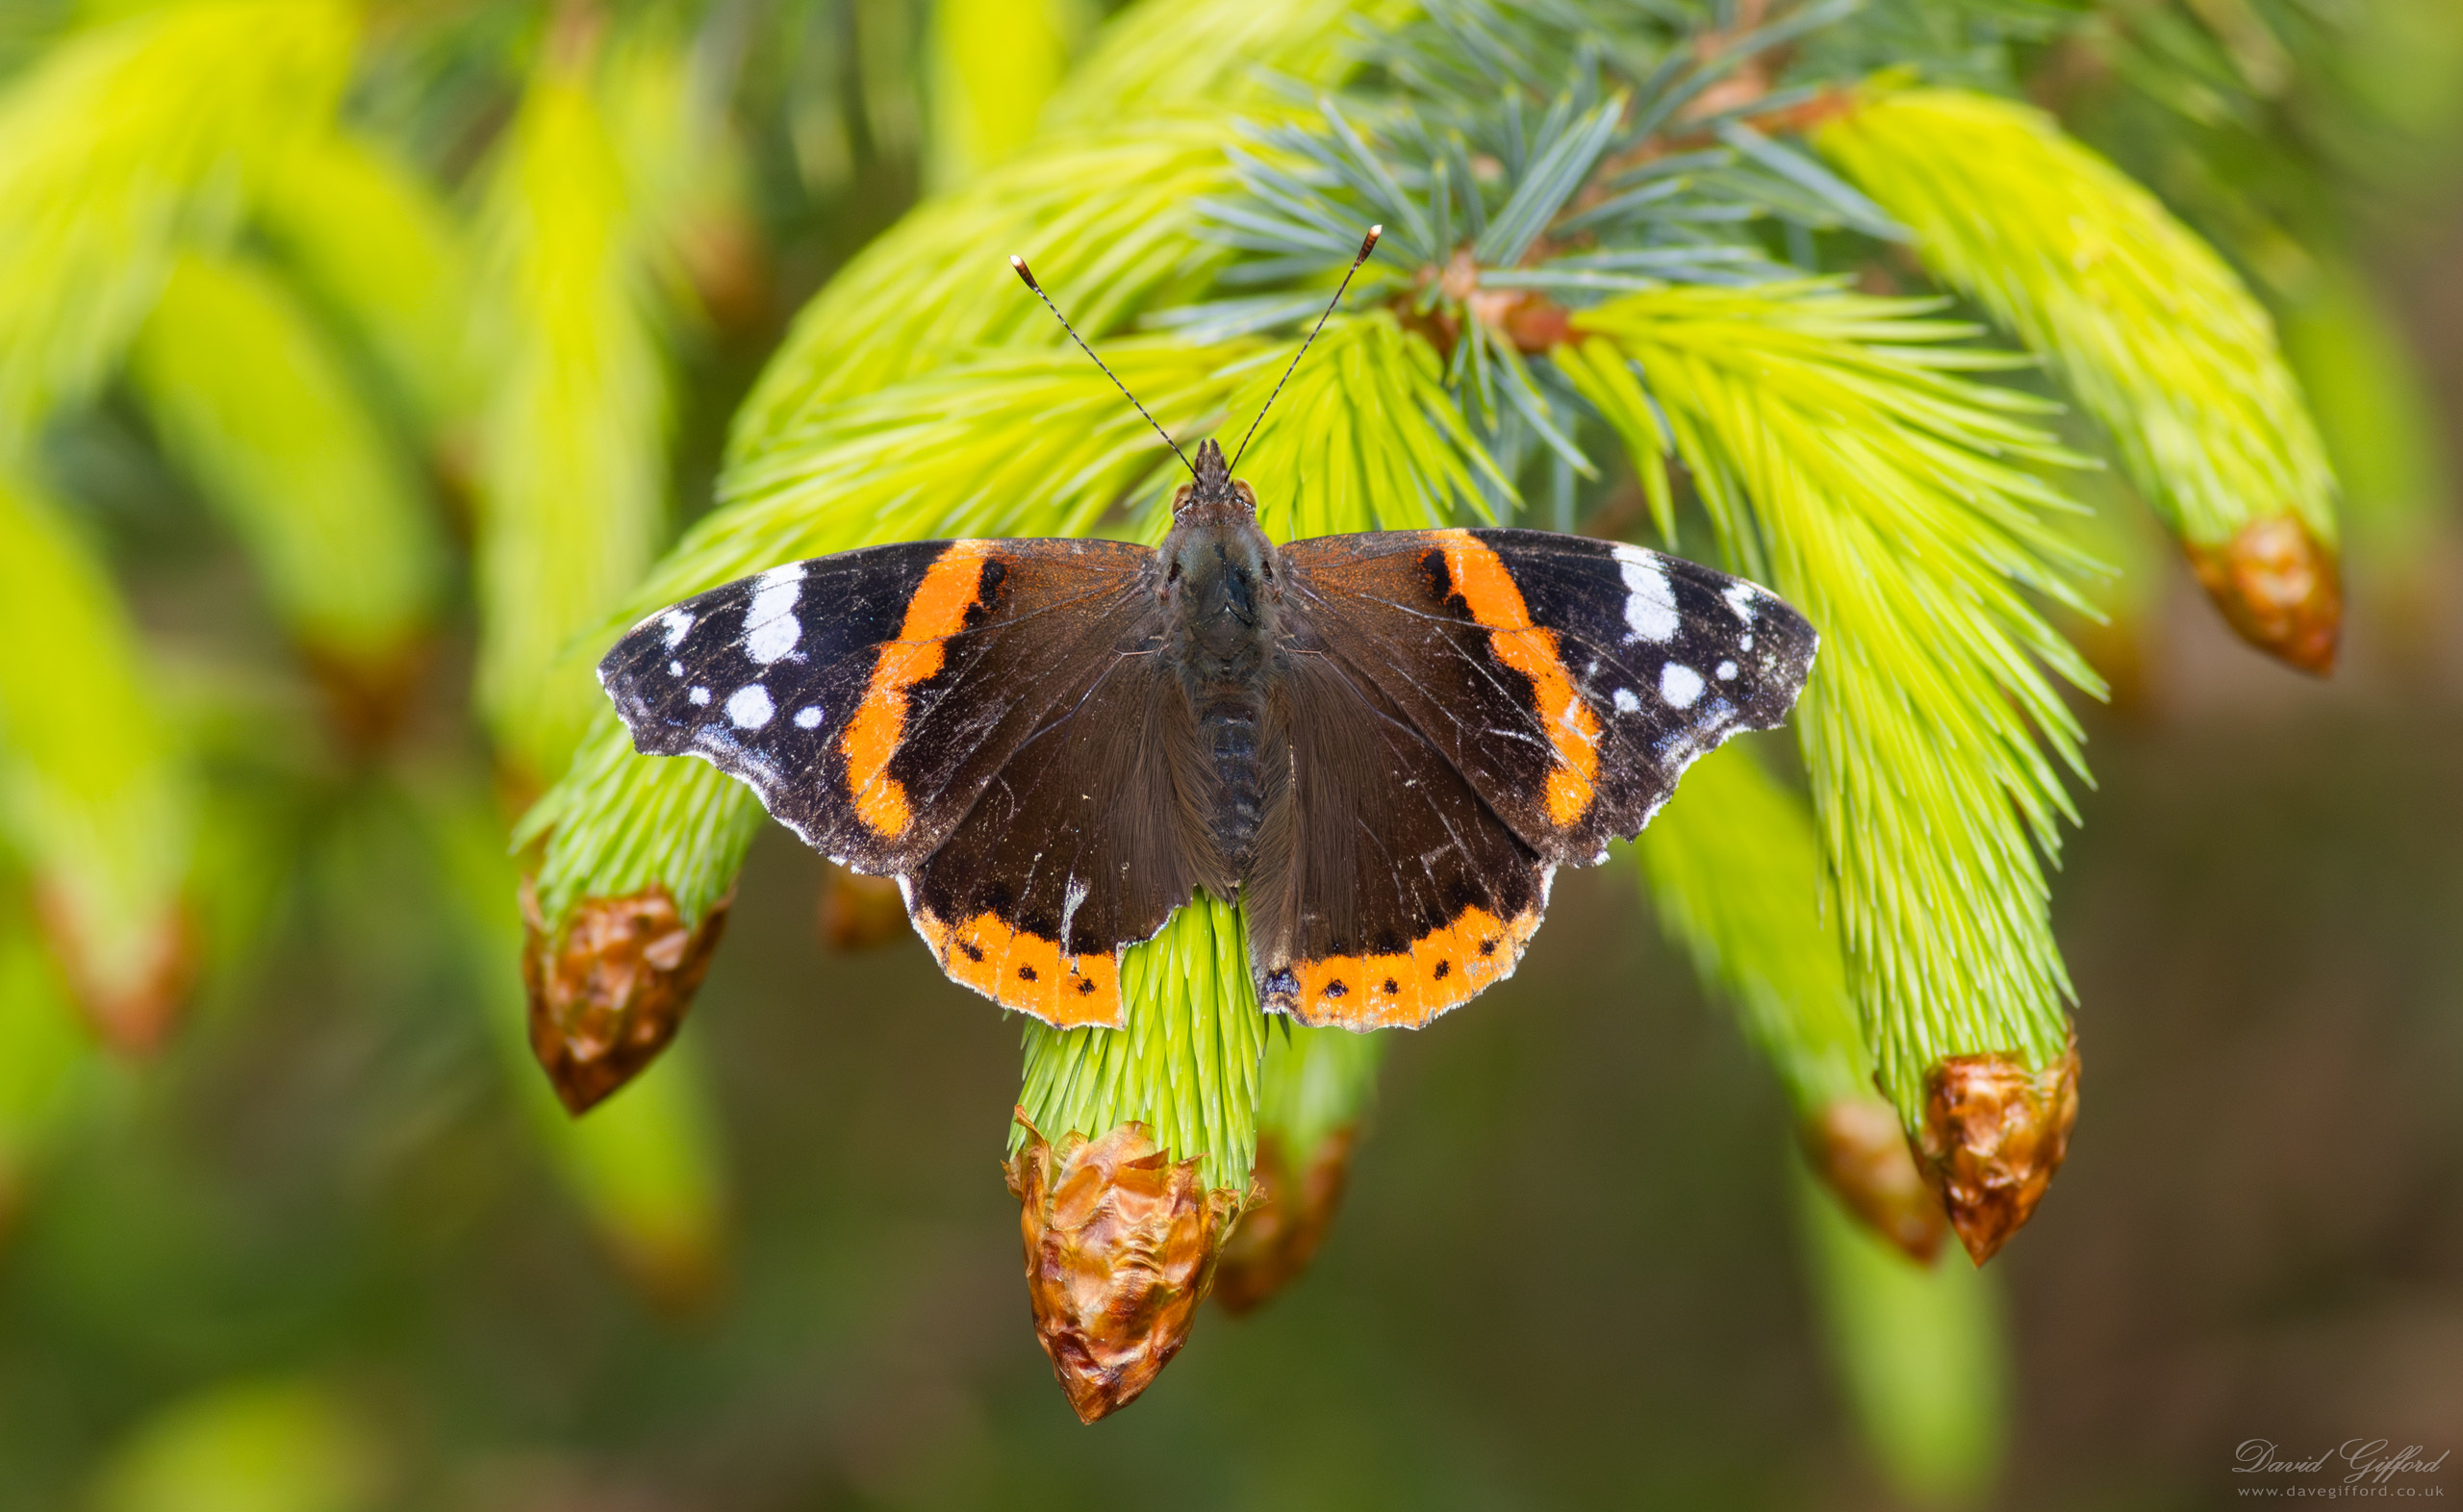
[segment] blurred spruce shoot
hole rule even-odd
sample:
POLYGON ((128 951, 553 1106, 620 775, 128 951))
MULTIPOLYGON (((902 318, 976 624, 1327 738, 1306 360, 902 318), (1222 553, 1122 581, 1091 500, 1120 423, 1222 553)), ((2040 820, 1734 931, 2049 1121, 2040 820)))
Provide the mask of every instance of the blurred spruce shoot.
POLYGON ((1815 821, 1804 800, 1768 775, 1746 743, 1728 746, 1702 759, 1634 847, 1640 872, 1663 928, 1687 947, 1707 986, 1735 1006, 1745 1032, 1776 1071, 1795 1117, 1798 1141, 1809 1166, 1858 1221, 1920 1263, 1935 1258, 1946 1226, 1940 1202, 1922 1181, 1892 1108, 1877 1096, 1833 920, 1823 910, 1824 874, 1815 821))
POLYGON ((2322 674, 2332 668, 2342 617, 2334 475, 2264 309, 2221 258, 2142 188, 2028 107, 1951 89, 1870 92, 1816 133, 1822 151, 1911 231, 1928 268, 1977 301, 2053 365, 2068 388, 2104 425, 2131 477, 2181 542, 2209 595, 2243 638, 2292 665, 2322 674))
POLYGON ((57 967, 45 951, 33 920, 19 898, 0 896, 0 1242, 5 1242, 52 1145, 77 1103, 76 1092, 94 1054, 57 967))
POLYGON ((511 1093, 553 1171, 634 1284, 653 1302, 670 1312, 688 1312, 708 1304, 722 1279, 725 1242, 726 1176, 708 1071, 689 1046, 677 1049, 586 1119, 573 1119, 537 1073, 525 995, 519 987, 525 941, 521 916, 514 905, 517 878, 488 804, 475 793, 439 782, 419 794, 423 831, 435 844, 436 875, 459 925, 460 944, 511 1093))
POLYGON ((1812 1291, 1837 1379, 1863 1437, 1893 1491, 1919 1508, 1981 1505, 1996 1479, 2007 1437, 2011 1392, 1998 1291, 1993 1277, 1954 1265, 1918 1266, 1852 1219, 1834 1195, 1799 1171, 1792 1181, 1812 1291))
POLYGON ((1354 28, 1406 14, 1402 5, 1327 6, 1308 0, 1195 0, 1187 5, 1132 5, 1108 24, 1045 108, 1046 135, 1027 153, 921 205, 859 254, 806 306, 736 417, 730 459, 745 464, 794 433, 806 411, 919 374, 982 346, 1069 349, 1065 335, 1008 279, 984 273, 1014 252, 1027 256, 1061 308, 1091 340, 1202 283, 1210 249, 1190 242, 1197 202, 1231 182, 1222 148, 1235 108, 1247 118, 1275 113, 1275 79, 1332 85, 1355 67, 1354 28))
POLYGON ((941 187, 955 187, 984 168, 1014 155, 1032 137, 1041 110, 1063 75, 1082 14, 1073 0, 936 0, 929 41, 932 124, 928 176, 941 187))
POLYGON ((597 690, 585 678, 555 675, 568 641, 597 622, 647 567, 663 525, 671 394, 658 335, 645 216, 597 92, 599 40, 575 12, 551 35, 491 172, 480 240, 491 385, 480 435, 478 583, 483 631, 476 693, 514 789, 534 792, 562 773, 598 705, 597 690))
POLYGON ((159 1044, 184 1000, 195 968, 196 940, 186 901, 194 815, 190 778, 135 631, 108 573, 56 507, 26 482, 0 474, 0 640, 40 653, 0 656, 0 832, 28 875, 46 939, 80 1005, 104 1038, 123 1052, 142 1053, 159 1044))
MULTIPOLYGON (((466 421, 475 401, 470 308, 470 253, 464 229, 435 189, 379 140, 339 130, 303 140, 283 159, 254 198, 255 224, 318 307, 334 315, 374 356, 394 402, 406 409, 431 441, 467 446, 467 440, 442 434, 466 421)), ((451 468, 468 469, 468 458, 440 458, 451 468)))
POLYGON ((327 0, 183 0, 140 10, 75 34, 0 91, 0 457, 20 450, 49 411, 89 397, 108 376, 149 310, 181 244, 217 242, 235 230, 251 191, 304 135, 323 124, 346 77, 355 28, 352 9, 327 0))
POLYGON ((1339 1207, 1388 1041, 1385 1036, 1284 1023, 1268 1025, 1257 1076, 1257 1150, 1250 1199, 1217 1267, 1212 1296, 1228 1311, 1245 1314, 1277 1295, 1307 1270, 1339 1207))
POLYGON ((2429 634, 2433 542, 2455 488, 2432 389, 2395 320, 2359 268, 2340 260, 2322 259, 2299 295, 2290 301, 2280 316, 2285 352, 2316 415, 2322 438, 2343 488, 2346 537, 2356 572, 2391 590, 2401 631, 2416 643, 2429 634))
POLYGON ((145 1421, 104 1461, 87 1504, 96 1512, 200 1512, 204 1509, 247 1508, 251 1512, 368 1512, 382 1503, 388 1488, 387 1446, 377 1427, 334 1388, 308 1379, 277 1379, 222 1381, 176 1400, 145 1421))
POLYGON ((196 483, 249 552, 266 592, 329 695, 338 725, 351 743, 365 750, 385 742, 419 672, 442 586, 444 552, 431 510, 336 353, 288 290, 256 262, 190 254, 178 258, 132 353, 131 374, 164 448, 196 483))

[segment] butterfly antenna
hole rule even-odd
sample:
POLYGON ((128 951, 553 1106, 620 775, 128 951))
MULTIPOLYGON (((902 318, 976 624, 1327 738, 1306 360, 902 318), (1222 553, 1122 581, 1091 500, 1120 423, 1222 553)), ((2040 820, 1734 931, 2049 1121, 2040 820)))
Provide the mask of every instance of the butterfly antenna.
POLYGON ((1232 462, 1232 467, 1235 470, 1247 444, 1308 347, 1341 299, 1358 268, 1369 258, 1382 233, 1382 225, 1371 226, 1354 262, 1333 298, 1278 383, 1265 405, 1252 423, 1232 462))
POLYGON ((1124 384, 1079 337, 1039 284, 1022 256, 1012 255, 1009 260, 1011 265, 1025 284, 1050 310, 1078 345, 1115 385, 1123 394, 1165 441, 1167 445, 1194 476, 1195 470, 1169 434, 1154 418, 1124 384))

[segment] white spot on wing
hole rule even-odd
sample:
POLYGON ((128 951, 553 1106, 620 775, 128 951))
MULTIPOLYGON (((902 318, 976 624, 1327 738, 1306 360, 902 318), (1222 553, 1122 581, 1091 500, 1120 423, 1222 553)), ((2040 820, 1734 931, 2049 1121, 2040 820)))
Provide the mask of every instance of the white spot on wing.
POLYGON ((671 676, 682 676, 684 669, 683 665, 680 660, 672 660, 669 665, 669 671, 671 676))
POLYGON ((800 729, 810 730, 816 728, 823 722, 824 715, 823 711, 818 705, 806 707, 799 711, 794 718, 794 722, 800 729))
POLYGON ((1733 680, 1739 673, 1738 664, 1733 661, 1722 661, 1715 669, 1715 674, 1718 679, 1724 681, 1733 680))
POLYGON ((1754 622, 1759 600, 1764 595, 1752 585, 1737 581, 1724 591, 1723 597, 1743 623, 1749 626, 1754 622))
POLYGON ((1615 552, 1626 592, 1625 617, 1630 631, 1628 642, 1638 640, 1659 643, 1671 640, 1679 627, 1679 616, 1671 588, 1663 566, 1656 557, 1638 548, 1622 547, 1615 552))
POLYGON ((707 706, 711 699, 711 691, 706 687, 695 687, 688 692, 688 700, 696 706, 707 706))
POLYGON ((1660 684, 1660 695, 1669 706, 1679 709, 1689 708, 1701 696, 1705 684, 1700 675, 1690 668, 1672 662, 1663 667, 1660 684))
POLYGON ((774 708, 766 688, 756 682, 738 689, 726 702, 725 709, 731 723, 742 729, 759 729, 768 723, 774 714, 774 708))
POLYGON ((1639 699, 1631 689, 1618 688, 1614 692, 1612 697, 1613 704, 1618 713, 1631 714, 1638 712, 1641 707, 1639 699))
POLYGON ((801 564, 788 564, 761 574, 755 581, 756 588, 746 614, 744 645, 747 657, 759 666, 774 663, 793 650, 800 636, 800 625, 794 614, 800 593, 801 564))
POLYGON ((664 642, 666 648, 673 650, 679 645, 694 624, 695 616, 679 608, 670 610, 659 618, 665 630, 664 642))

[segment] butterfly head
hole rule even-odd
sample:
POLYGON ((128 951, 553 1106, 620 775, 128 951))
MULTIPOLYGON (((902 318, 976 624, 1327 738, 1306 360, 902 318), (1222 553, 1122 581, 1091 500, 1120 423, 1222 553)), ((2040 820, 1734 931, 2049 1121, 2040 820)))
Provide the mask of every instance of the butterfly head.
POLYGON ((1207 506, 1232 509, 1254 517, 1257 497, 1248 485, 1233 478, 1220 446, 1211 439, 1200 444, 1191 469, 1192 482, 1181 486, 1174 496, 1173 511, 1176 518, 1193 508, 1207 506))

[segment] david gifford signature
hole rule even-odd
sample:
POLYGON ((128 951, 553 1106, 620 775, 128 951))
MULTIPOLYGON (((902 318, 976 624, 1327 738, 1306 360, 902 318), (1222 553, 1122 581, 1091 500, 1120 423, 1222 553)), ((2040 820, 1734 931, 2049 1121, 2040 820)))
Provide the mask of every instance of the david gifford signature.
POLYGON ((2242 1442, 2235 1450, 2234 1473, 2255 1474, 2311 1474, 2349 1467, 2341 1483, 2384 1485, 2396 1474, 2434 1474, 2442 1469, 2451 1449, 2442 1450, 2433 1458, 2426 1458, 2422 1445, 2393 1449, 2390 1440, 2354 1438, 2307 1457, 2286 1450, 2274 1441, 2255 1438, 2242 1442))

